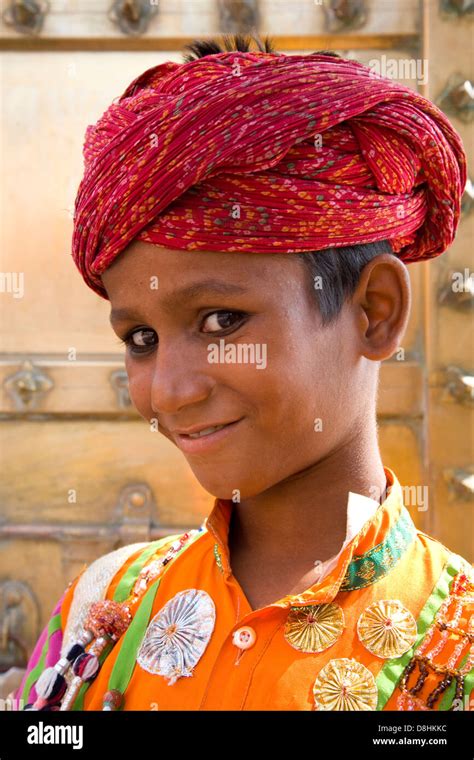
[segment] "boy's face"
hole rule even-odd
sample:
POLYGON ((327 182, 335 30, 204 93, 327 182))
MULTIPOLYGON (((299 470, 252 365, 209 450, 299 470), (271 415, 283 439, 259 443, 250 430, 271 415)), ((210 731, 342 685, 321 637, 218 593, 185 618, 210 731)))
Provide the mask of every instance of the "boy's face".
POLYGON ((192 252, 167 249, 143 242, 133 242, 101 276, 114 312, 127 309, 131 316, 111 316, 114 330, 121 339, 134 330, 132 345, 125 350, 130 396, 142 418, 158 421, 158 430, 182 450, 200 484, 214 496, 230 499, 238 488, 241 498, 252 497, 326 457, 352 437, 374 403, 370 384, 375 382, 375 364, 361 357, 357 321, 347 305, 333 323, 323 329, 308 271, 295 255, 192 252), (223 434, 181 444, 175 429, 204 428, 223 422, 234 424, 223 434), (220 293, 196 286, 211 279, 220 288, 232 286, 237 292, 220 293), (196 285, 195 294, 180 295, 180 291, 196 285), (226 348, 236 352, 224 361, 226 348), (212 344, 215 362, 209 361, 212 344))

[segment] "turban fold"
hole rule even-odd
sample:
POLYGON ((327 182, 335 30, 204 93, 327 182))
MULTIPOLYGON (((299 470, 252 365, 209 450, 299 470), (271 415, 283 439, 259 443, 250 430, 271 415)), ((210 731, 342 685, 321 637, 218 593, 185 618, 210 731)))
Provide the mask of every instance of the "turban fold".
POLYGON ((151 68, 135 79, 95 124, 87 127, 83 151, 85 168, 75 201, 72 256, 86 283, 103 298, 108 298, 100 276, 134 239, 174 249, 266 253, 300 253, 388 239, 396 255, 406 263, 430 259, 442 253, 452 243, 459 222, 461 197, 466 181, 466 158, 461 138, 440 109, 414 90, 379 75, 358 62, 325 54, 296 55, 234 51, 209 56, 182 64, 169 62, 151 68))

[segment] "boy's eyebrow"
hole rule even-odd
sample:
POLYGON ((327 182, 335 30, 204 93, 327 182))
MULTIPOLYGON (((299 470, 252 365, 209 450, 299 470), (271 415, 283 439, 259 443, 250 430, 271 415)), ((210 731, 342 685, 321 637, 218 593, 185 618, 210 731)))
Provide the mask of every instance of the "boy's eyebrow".
MULTIPOLYGON (((162 304, 164 308, 174 307, 181 302, 185 302, 204 294, 208 295, 212 294, 223 295, 241 294, 247 292, 246 288, 235 283, 221 281, 210 279, 193 283, 183 288, 177 290, 171 293, 163 300, 162 304)), ((111 309, 109 318, 111 322, 117 321, 121 319, 140 319, 140 316, 135 313, 132 309, 122 308, 111 309)))

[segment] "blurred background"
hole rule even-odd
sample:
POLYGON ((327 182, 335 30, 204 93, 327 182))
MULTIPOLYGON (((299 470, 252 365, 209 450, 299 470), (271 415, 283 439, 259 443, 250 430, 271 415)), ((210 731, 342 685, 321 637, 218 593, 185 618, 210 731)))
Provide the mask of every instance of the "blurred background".
MULTIPOLYGON (((146 541, 200 525, 215 501, 196 481, 181 453, 158 433, 150 440, 150 428, 130 405, 121 346, 108 324, 109 304, 85 286, 70 257, 74 200, 82 174, 82 146, 86 125, 93 123, 138 74, 166 60, 182 61, 183 46, 194 39, 229 33, 258 31, 261 37, 269 34, 277 51, 289 54, 331 50, 371 66, 429 97, 446 113, 462 137, 469 159, 473 156, 473 0, 49 0, 2 0, 0 17, 1 111, 0 174, 0 342, 0 452, 2 468, 0 503, 0 699, 15 687, 37 638, 67 584, 97 557, 129 542, 146 541)), ((474 378, 473 323, 473 190, 470 176, 464 196, 462 219, 454 246, 437 260, 408 266, 414 295, 410 323, 400 351, 382 365, 379 404, 379 437, 384 464, 395 470, 404 490, 405 503, 417 526, 471 561, 473 557, 472 513, 474 484, 472 411, 474 378)))

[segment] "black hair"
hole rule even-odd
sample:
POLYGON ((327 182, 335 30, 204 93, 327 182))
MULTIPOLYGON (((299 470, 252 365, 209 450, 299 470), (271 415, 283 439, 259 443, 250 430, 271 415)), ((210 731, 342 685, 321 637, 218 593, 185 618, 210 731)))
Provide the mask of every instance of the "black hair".
POLYGON ((279 54, 273 47, 273 43, 268 36, 262 41, 256 32, 251 34, 245 34, 222 35, 221 40, 213 39, 205 39, 195 40, 184 47, 191 51, 183 55, 183 61, 188 62, 202 58, 210 55, 233 51, 248 52, 252 52, 252 42, 258 51, 268 53, 279 54))
MULTIPOLYGON (((361 272, 365 265, 376 256, 387 253, 395 255, 388 240, 382 241, 297 254, 307 267, 324 326, 337 318, 346 299, 350 298, 358 284, 361 272), (322 288, 315 287, 316 278, 321 278, 322 288)), ((252 52, 252 43, 259 51, 278 55, 269 36, 262 41, 257 33, 246 34, 222 35, 222 40, 212 39, 195 40, 186 46, 191 52, 183 56, 184 63, 216 54, 235 51, 252 52)), ((328 55, 340 58, 339 54, 333 51, 320 50, 313 53, 328 55)))
MULTIPOLYGON (((256 31, 249 34, 225 34, 221 35, 221 41, 215 38, 201 39, 194 40, 190 43, 186 44, 184 48, 189 50, 189 53, 183 53, 183 61, 188 62, 202 58, 210 55, 233 51, 248 52, 252 52, 252 45, 259 51, 277 55, 281 54, 273 47, 273 42, 269 36, 265 37, 263 41, 256 31)), ((321 54, 328 55, 340 58, 341 56, 334 51, 328 50, 318 50, 311 54, 321 54)))
POLYGON ((329 248, 318 251, 297 254, 307 268, 311 279, 311 286, 314 290, 322 320, 324 326, 336 319, 340 312, 345 301, 351 297, 355 290, 359 281, 360 275, 365 265, 377 256, 386 253, 395 255, 388 240, 374 242, 337 248, 329 248), (321 288, 315 287, 320 282, 315 278, 321 278, 321 288))

